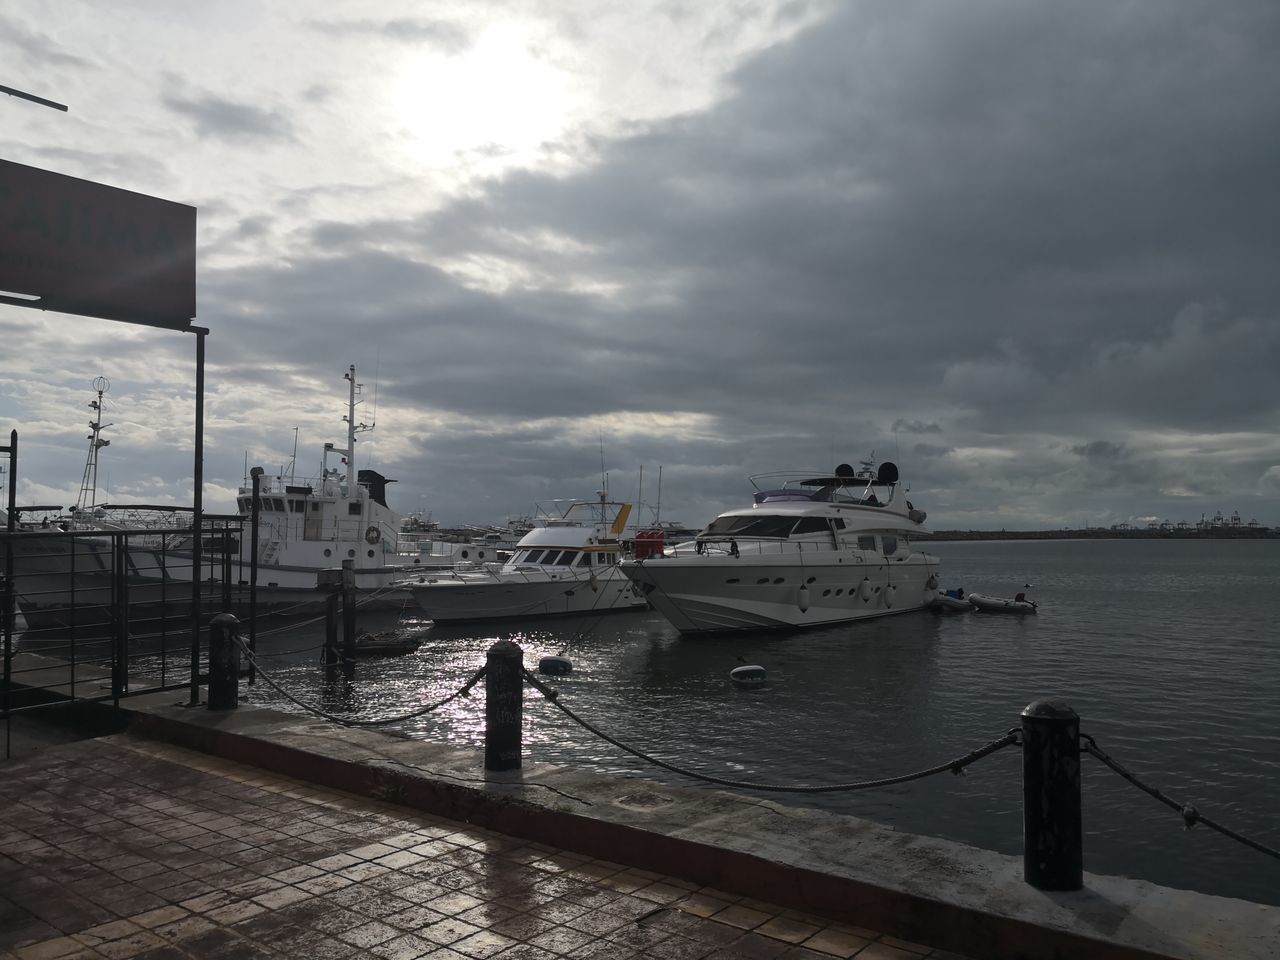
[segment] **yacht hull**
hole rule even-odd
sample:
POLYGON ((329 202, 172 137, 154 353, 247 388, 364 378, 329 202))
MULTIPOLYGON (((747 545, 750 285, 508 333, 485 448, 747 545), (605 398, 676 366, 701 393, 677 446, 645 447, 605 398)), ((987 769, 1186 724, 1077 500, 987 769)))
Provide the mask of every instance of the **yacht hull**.
POLYGON ((426 616, 437 623, 483 620, 519 619, 644 609, 647 601, 623 575, 597 577, 593 580, 584 578, 542 579, 518 578, 498 573, 484 579, 441 579, 412 585, 412 593, 426 616))
POLYGON ((937 561, 918 553, 906 561, 880 564, 845 562, 823 565, 777 562, 777 558, 731 558, 711 565, 701 558, 660 557, 623 563, 622 567, 650 603, 682 633, 689 634, 827 626, 925 609, 937 591, 928 585, 937 572, 937 561))

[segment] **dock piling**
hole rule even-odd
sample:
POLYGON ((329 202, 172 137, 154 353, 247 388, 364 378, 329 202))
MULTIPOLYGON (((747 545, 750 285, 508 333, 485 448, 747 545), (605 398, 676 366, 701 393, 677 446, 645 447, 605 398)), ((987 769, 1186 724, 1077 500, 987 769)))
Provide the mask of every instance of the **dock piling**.
POLYGON ((486 771, 519 770, 522 765, 523 650, 514 641, 500 640, 492 644, 487 653, 485 680, 486 693, 484 767, 486 771))
POLYGON ((349 680, 354 678, 356 655, 356 595, 354 571, 354 560, 347 559, 342 561, 342 598, 343 632, 342 672, 345 677, 349 680))
POLYGON ((1059 698, 1044 698, 1028 705, 1022 712, 1024 829, 1024 880, 1035 888, 1048 891, 1079 890, 1083 885, 1083 873, 1079 717, 1071 707, 1059 698))

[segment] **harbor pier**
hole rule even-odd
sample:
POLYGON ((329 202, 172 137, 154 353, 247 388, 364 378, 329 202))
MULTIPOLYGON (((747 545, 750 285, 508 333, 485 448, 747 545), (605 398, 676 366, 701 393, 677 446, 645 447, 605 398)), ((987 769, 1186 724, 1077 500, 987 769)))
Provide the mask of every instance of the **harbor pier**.
POLYGON ((0 957, 368 956, 553 958, 558 957, 860 957, 866 960, 1049 958, 1265 958, 1280 953, 1280 907, 1169 889, 1141 881, 1084 873, 1082 890, 1044 891, 1025 883, 1021 858, 889 829, 864 820, 720 791, 685 788, 537 763, 504 772, 485 771, 479 752, 351 729, 250 706, 218 712, 177 702, 163 691, 98 708, 125 719, 126 733, 52 748, 8 765, 1 786, 8 814, 1 830, 6 914, 0 957))

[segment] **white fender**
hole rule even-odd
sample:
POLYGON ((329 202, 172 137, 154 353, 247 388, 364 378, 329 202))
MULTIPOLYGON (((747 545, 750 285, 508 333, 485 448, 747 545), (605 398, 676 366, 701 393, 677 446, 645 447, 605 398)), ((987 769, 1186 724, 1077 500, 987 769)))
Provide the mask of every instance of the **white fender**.
POLYGON ((886 608, 892 608, 895 599, 894 594, 896 593, 897 587, 891 584, 886 584, 883 593, 884 604, 886 608))
POLYGON ((802 584, 799 589, 797 595, 797 606, 802 613, 806 612, 809 607, 809 591, 807 585, 802 584))
POLYGON ((937 590, 939 583, 936 574, 931 574, 926 583, 927 589, 931 591, 937 590))
POLYGON ((872 594, 872 586, 868 577, 865 576, 858 589, 860 598, 864 601, 870 601, 872 594))

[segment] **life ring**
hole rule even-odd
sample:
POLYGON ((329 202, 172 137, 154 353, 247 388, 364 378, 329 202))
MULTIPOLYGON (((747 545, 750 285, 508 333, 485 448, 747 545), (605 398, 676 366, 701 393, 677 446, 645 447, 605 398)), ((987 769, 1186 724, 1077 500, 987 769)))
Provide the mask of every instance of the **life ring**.
POLYGON ((365 533, 365 539, 368 544, 372 545, 377 544, 380 540, 380 532, 377 526, 369 526, 365 533))

